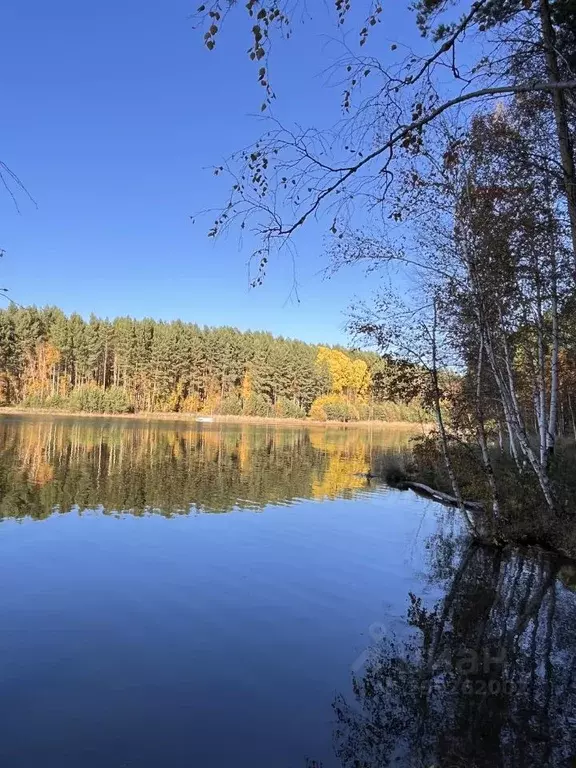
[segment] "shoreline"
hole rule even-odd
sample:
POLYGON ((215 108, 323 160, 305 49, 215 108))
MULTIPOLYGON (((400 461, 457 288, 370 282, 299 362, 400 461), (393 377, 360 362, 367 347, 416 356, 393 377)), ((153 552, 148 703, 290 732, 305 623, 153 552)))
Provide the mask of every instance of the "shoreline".
POLYGON ((244 424, 282 426, 359 428, 366 428, 383 430, 389 428, 401 428, 427 432, 434 426, 430 423, 399 421, 358 421, 350 422, 272 417, 215 415, 174 412, 100 413, 42 408, 27 408, 6 406, 0 408, 0 415, 32 416, 39 415, 55 417, 94 418, 119 419, 157 421, 175 421, 192 423, 197 424, 197 417, 211 418, 213 424, 244 424))

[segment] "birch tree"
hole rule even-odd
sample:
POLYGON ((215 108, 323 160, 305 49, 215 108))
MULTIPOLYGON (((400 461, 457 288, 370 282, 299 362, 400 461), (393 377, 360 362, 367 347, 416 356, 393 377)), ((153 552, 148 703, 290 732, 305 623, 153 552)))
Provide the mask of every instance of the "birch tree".
MULTIPOLYGON (((383 234, 372 238, 361 231, 345 237, 332 252, 337 265, 362 262, 385 267, 402 265, 418 280, 411 313, 416 317, 420 306, 435 296, 436 322, 441 330, 444 360, 462 374, 463 407, 473 431, 462 436, 476 440, 495 518, 499 517, 501 494, 494 471, 494 427, 489 422, 505 425, 507 436, 498 435, 498 448, 512 457, 518 475, 531 474, 538 482, 546 507, 556 509, 557 501, 550 472, 558 426, 558 401, 561 382, 559 360, 570 326, 572 289, 569 224, 562 219, 562 191, 548 170, 545 135, 522 134, 525 104, 512 111, 499 107, 492 115, 474 118, 470 131, 446 134, 442 164, 432 155, 426 173, 420 163, 418 207, 412 211, 426 222, 414 239, 402 247, 387 242, 383 234)), ((376 301, 372 324, 352 322, 385 352, 401 344, 390 330, 390 310, 376 301)), ((413 335, 401 321, 395 329, 397 336, 411 339, 413 335)), ((447 446, 445 426, 438 422, 441 446, 447 446)), ((463 422, 453 418, 451 429, 459 432, 463 422)), ((417 171, 406 169, 409 177, 417 171)))

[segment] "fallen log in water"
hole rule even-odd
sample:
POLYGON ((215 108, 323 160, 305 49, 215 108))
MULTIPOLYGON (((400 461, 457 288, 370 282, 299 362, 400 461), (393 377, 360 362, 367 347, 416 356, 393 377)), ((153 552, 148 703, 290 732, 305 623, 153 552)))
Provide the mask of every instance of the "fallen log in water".
MULTIPOLYGON (((476 501, 463 501, 463 505, 475 539, 480 544, 484 546, 495 546, 499 548, 507 546, 518 547, 528 547, 544 553, 558 556, 572 563, 576 563, 576 552, 559 544, 558 537, 544 536, 508 527, 504 525, 493 529, 488 525, 489 521, 484 503, 476 501)), ((447 506, 458 507, 458 502, 455 497, 421 483, 405 480, 398 483, 387 482, 389 486, 402 490, 410 490, 423 497, 447 506)))
MULTIPOLYGON (((455 497, 432 488, 424 484, 410 481, 401 482, 397 487, 401 489, 407 489, 412 490, 419 495, 429 498, 445 505, 458 507, 458 502, 455 497)), ((465 509, 476 512, 484 512, 484 506, 481 502, 471 501, 463 501, 463 505, 465 509)))

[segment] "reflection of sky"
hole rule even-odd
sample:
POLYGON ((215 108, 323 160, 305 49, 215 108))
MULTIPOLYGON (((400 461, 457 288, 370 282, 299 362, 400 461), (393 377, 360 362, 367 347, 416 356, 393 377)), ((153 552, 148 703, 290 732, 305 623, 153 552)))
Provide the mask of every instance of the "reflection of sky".
POLYGON ((5 522, 0 531, 0 579, 12 587, 0 593, 0 610, 6 630, 0 636, 4 684, 0 693, 5 737, 0 746, 0 758, 9 765, 16 754, 23 768, 44 764, 90 768, 105 765, 186 765, 284 767, 303 765, 305 755, 319 759, 331 768, 331 704, 335 690, 347 690, 353 664, 370 641, 370 627, 377 620, 397 625, 406 608, 408 591, 420 589, 425 538, 436 525, 429 504, 409 494, 391 492, 349 501, 305 502, 293 507, 277 507, 262 514, 195 515, 168 519, 157 516, 116 518, 97 514, 54 516, 42 522, 5 522))

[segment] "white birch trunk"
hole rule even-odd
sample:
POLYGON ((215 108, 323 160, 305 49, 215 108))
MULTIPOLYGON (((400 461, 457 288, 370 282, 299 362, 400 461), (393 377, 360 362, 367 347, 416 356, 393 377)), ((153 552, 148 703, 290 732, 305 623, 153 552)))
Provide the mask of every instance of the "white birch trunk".
POLYGON ((559 328, 558 305, 558 278, 554 237, 551 241, 552 275, 551 316, 552 320, 552 339, 550 385, 550 398, 546 444, 547 463, 554 453, 558 426, 558 418, 557 414, 558 406, 559 374, 559 328))
POLYGON ((484 343, 482 335, 480 341, 477 366, 476 399, 477 403, 478 439, 480 445, 483 465, 490 490, 492 498, 492 510, 495 517, 499 516, 500 511, 499 498, 493 468, 488 449, 482 403, 482 386, 484 355, 484 343))

